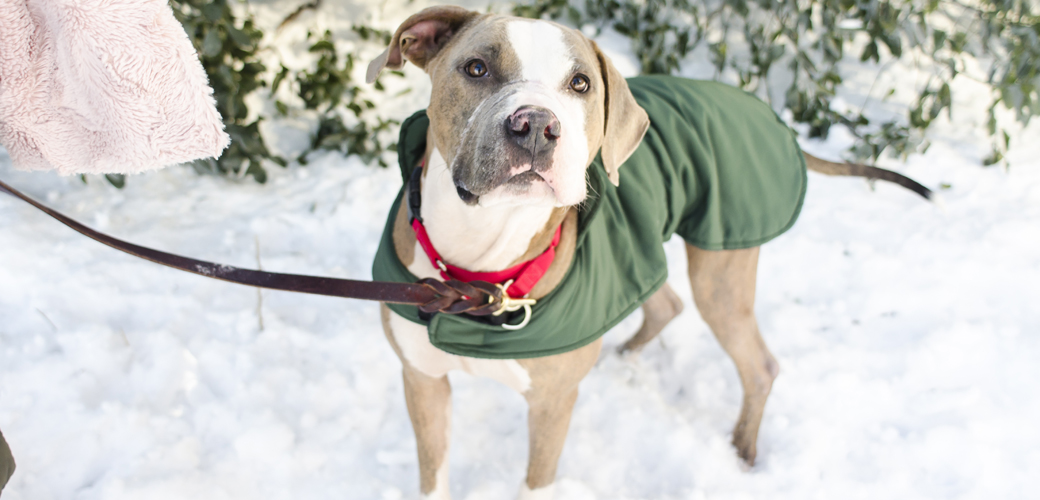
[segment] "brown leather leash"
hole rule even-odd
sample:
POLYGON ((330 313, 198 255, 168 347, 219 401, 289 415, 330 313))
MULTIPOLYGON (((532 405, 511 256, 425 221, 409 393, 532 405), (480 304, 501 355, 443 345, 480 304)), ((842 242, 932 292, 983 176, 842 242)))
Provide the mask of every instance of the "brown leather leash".
POLYGON ((204 261, 160 251, 126 242, 94 230, 38 202, 0 181, 0 190, 24 201, 74 230, 94 240, 126 253, 163 265, 210 278, 261 288, 347 298, 416 305, 425 313, 441 312, 451 314, 465 313, 480 316, 494 314, 509 308, 511 299, 499 286, 483 281, 463 282, 456 280, 441 281, 429 278, 412 283, 378 282, 268 272, 241 268, 204 261))

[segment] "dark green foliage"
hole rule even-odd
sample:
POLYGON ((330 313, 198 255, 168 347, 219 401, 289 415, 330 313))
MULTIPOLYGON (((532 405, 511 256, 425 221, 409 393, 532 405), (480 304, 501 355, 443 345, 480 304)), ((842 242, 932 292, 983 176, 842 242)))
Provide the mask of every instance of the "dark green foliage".
POLYGON ((259 133, 259 118, 248 123, 249 108, 244 101, 246 95, 267 84, 261 77, 267 68, 258 59, 259 45, 263 35, 250 18, 240 21, 235 18, 226 0, 170 0, 171 7, 195 46, 214 92, 217 106, 231 140, 229 148, 217 159, 198 160, 192 164, 198 171, 237 176, 249 175, 262 184, 267 179, 262 160, 269 160, 284 166, 285 160, 270 153, 259 133))
MULTIPOLYGON (((609 27, 630 38, 644 73, 673 73, 692 51, 703 45, 719 79, 725 75, 743 88, 770 99, 783 96, 773 107, 789 109, 794 122, 806 124, 809 136, 826 138, 833 125, 846 126, 858 140, 851 151, 857 159, 876 159, 884 153, 904 156, 927 149, 924 132, 944 112, 953 117, 952 81, 964 75, 966 55, 981 61, 988 72, 984 80, 993 90, 987 131, 995 138, 992 154, 984 160, 985 165, 1001 163, 1010 142, 998 119, 998 105, 1010 109, 1023 125, 1040 112, 1040 28, 1035 5, 1025 0, 981 0, 973 6, 954 0, 709 0, 702 2, 683 0, 537 0, 513 7, 516 15, 562 19, 576 26, 609 27), (853 58, 878 64, 880 73, 891 69, 892 59, 911 54, 918 65, 932 75, 901 119, 873 122, 859 110, 835 109, 834 96, 843 83, 840 62, 853 58), (777 80, 789 82, 784 89, 768 89, 777 80)), ((271 98, 282 85, 289 85, 307 109, 317 113, 318 126, 308 149, 295 160, 305 164, 307 155, 317 149, 336 150, 385 166, 382 153, 396 149, 391 139, 397 122, 378 116, 368 93, 385 91, 381 81, 370 87, 352 80, 357 53, 338 53, 331 33, 309 34, 310 51, 319 57, 314 67, 296 72, 280 64, 272 74, 260 60, 262 34, 250 18, 236 19, 227 0, 169 0, 172 7, 198 51, 232 142, 220 158, 194 162, 196 170, 237 177, 249 176, 261 183, 267 179, 265 164, 286 165, 286 160, 270 153, 259 131, 260 118, 250 121, 245 96, 266 87, 271 98)), ((386 46, 391 33, 357 25, 352 29, 360 42, 386 46)), ((280 116, 296 112, 290 103, 274 101, 280 116)), ((106 176, 113 185, 121 186, 126 180, 121 176, 106 176)))
MULTIPOLYGON (((295 72, 279 63, 279 70, 272 76, 260 59, 262 34, 249 16, 237 20, 227 0, 170 0, 171 7, 195 46, 207 75, 231 142, 220 158, 199 160, 192 164, 197 171, 236 177, 249 176, 261 184, 267 180, 266 161, 286 167, 287 161, 269 151, 259 130, 261 117, 248 122, 250 111, 245 101, 247 95, 262 88, 269 88, 270 97, 284 84, 292 84, 292 91, 302 99, 305 109, 319 112, 317 131, 311 142, 311 149, 301 154, 297 160, 306 164, 306 155, 316 149, 338 150, 346 154, 357 154, 366 162, 377 162, 385 167, 382 152, 394 149, 393 143, 384 143, 380 136, 398 122, 381 118, 369 112, 374 106, 357 83, 351 80, 356 54, 347 54, 341 65, 331 33, 327 32, 308 49, 319 56, 315 68, 295 72), (342 116, 348 112, 357 120, 353 126, 344 125, 342 116)), ((390 41, 388 32, 356 25, 353 32, 362 40, 384 45, 390 41)), ((281 116, 289 114, 293 107, 277 100, 275 106, 281 116)), ((122 179, 108 178, 115 185, 121 187, 122 179)), ((383 91, 382 83, 376 82, 375 91, 383 91)))
MULTIPOLYGON (((306 109, 316 110, 321 113, 316 134, 312 137, 311 150, 336 150, 348 155, 355 154, 368 163, 375 161, 381 166, 388 166, 382 156, 383 152, 395 148, 394 144, 385 145, 379 140, 380 134, 399 124, 397 120, 388 120, 370 113, 376 105, 362 95, 364 91, 351 79, 356 58, 355 54, 347 53, 341 67, 330 31, 326 31, 323 36, 312 44, 309 51, 320 55, 314 71, 300 71, 295 77, 299 96, 303 99, 306 109), (347 127, 339 110, 340 105, 357 119, 355 125, 347 127)), ((374 39, 388 45, 390 36, 388 32, 355 26, 354 31, 364 40, 374 39)), ((382 83, 377 80, 373 88, 378 91, 384 90, 382 83)), ((299 158, 300 163, 306 163, 306 153, 299 158)), ((281 80, 276 78, 275 89, 281 80)), ((314 36, 309 32, 308 40, 314 36)))
POLYGON ((715 68, 715 79, 730 71, 740 87, 770 98, 780 93, 769 91, 770 76, 779 65, 788 84, 781 107, 791 110, 794 121, 808 125, 808 136, 825 138, 834 124, 847 127, 858 140, 851 152, 859 159, 876 159, 884 152, 904 156, 928 148, 923 133, 944 111, 952 118, 951 81, 964 75, 966 55, 980 61, 989 72, 985 82, 993 89, 988 132, 999 139, 987 164, 1000 162, 1009 144, 996 116, 997 104, 1012 110, 1022 125, 1040 113, 1040 23, 1036 5, 1028 0, 981 0, 972 6, 957 0, 710 0, 701 3, 688 0, 539 0, 514 8, 514 13, 525 17, 563 19, 577 26, 610 27, 629 38, 645 73, 674 73, 684 57, 703 43, 715 68), (879 74, 891 69, 890 61, 911 54, 917 66, 932 75, 907 110, 906 118, 873 123, 860 111, 836 110, 833 101, 837 89, 843 84, 840 63, 850 57, 880 64, 879 74))

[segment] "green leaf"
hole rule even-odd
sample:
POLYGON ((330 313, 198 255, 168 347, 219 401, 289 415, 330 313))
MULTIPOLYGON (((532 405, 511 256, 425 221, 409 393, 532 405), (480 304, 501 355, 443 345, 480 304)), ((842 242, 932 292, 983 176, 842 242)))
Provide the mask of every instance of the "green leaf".
POLYGON ((872 60, 875 62, 879 62, 879 56, 877 43, 874 41, 870 41, 864 48, 860 56, 860 61, 867 62, 865 61, 872 60))
POLYGON ((259 161, 252 160, 249 162, 249 166, 246 171, 246 175, 252 176, 256 182, 262 184, 266 183, 267 179, 267 174, 265 170, 261 166, 259 161))
POLYGON ((943 108, 947 109, 949 118, 952 119, 952 98, 949 83, 944 82, 937 94, 938 108, 934 116, 938 116, 938 112, 943 108))
POLYGON ((104 176, 108 182, 116 188, 121 189, 125 187, 125 175, 121 174, 105 174, 104 176))
POLYGON ((202 49, 202 55, 206 57, 214 57, 220 54, 223 46, 222 40, 221 40, 218 29, 215 27, 211 27, 203 40, 202 49))
POLYGON ((933 40, 933 45, 935 50, 943 48, 947 39, 947 33, 942 30, 937 29, 932 32, 933 40))
POLYGON ((321 40, 316 42, 309 48, 309 52, 330 52, 335 53, 335 46, 331 41, 327 40, 321 40))
POLYGON ((275 77, 271 85, 271 95, 273 96, 278 89, 281 84, 288 75, 290 70, 282 64, 279 73, 275 77))
POLYGON ((995 148, 994 147, 990 155, 982 160, 983 166, 991 166, 996 164, 1002 161, 1004 157, 1002 153, 995 148))
POLYGON ((224 7, 223 2, 213 2, 201 7, 201 12, 210 23, 214 23, 223 19, 224 17, 224 7))
POLYGON ((247 51, 253 46, 253 42, 249 35, 242 31, 237 29, 232 26, 228 26, 227 29, 230 39, 240 48, 247 51))
POLYGON ((892 55, 897 58, 902 56, 902 39, 898 35, 891 33, 886 33, 882 36, 882 40, 888 48, 892 55))

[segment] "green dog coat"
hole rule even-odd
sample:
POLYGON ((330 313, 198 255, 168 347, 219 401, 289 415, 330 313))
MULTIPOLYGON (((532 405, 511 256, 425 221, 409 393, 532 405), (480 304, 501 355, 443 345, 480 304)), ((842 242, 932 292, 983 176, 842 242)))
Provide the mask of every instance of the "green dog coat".
POLYGON ((2 432, 0 432, 0 493, 14 472, 15 468, 15 462, 10 449, 7 443, 4 439, 2 432))
MULTIPOLYGON (((529 325, 514 332, 464 316, 437 314, 425 322, 414 305, 388 304, 392 311, 411 321, 427 325, 431 344, 450 353, 478 358, 515 359, 545 356, 573 350, 594 341, 636 309, 667 280, 667 263, 662 244, 676 233, 693 246, 707 250, 743 249, 761 245, 786 231, 797 219, 806 189, 806 164, 792 132, 765 103, 744 91, 718 83, 663 76, 645 76, 626 80, 637 102, 649 114, 650 126, 640 146, 620 168, 620 186, 612 186, 598 156, 586 172, 590 183, 589 199, 579 207, 577 243, 572 263, 559 285, 534 305, 529 325)), ((392 239, 393 228, 404 187, 390 211, 373 266, 373 278, 380 281, 411 282, 418 281, 397 258, 392 239)), ((398 146, 400 170, 405 184, 423 157, 429 120, 421 110, 403 122, 398 146)), ((523 311, 517 311, 508 323, 520 322, 523 311)))

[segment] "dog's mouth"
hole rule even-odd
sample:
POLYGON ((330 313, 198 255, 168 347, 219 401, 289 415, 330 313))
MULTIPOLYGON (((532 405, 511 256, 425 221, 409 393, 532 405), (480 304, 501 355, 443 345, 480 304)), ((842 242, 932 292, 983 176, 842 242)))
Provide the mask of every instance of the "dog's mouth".
POLYGON ((457 194, 464 203, 471 206, 476 204, 479 200, 479 196, 469 191, 460 185, 456 185, 457 194))
MULTIPOLYGON (((489 192, 484 194, 491 194, 494 192, 514 196, 521 196, 528 195, 533 187, 539 185, 543 185, 547 187, 550 193, 554 191, 548 180, 540 173, 531 170, 527 170, 514 175, 499 184, 489 192)), ((474 193, 461 183, 456 180, 455 185, 457 194, 462 202, 468 205, 473 206, 480 204, 485 195, 474 193)), ((497 199, 500 195, 493 195, 497 199)))
POLYGON ((507 181, 503 184, 515 186, 525 186, 535 182, 545 182, 545 180, 539 173, 529 170, 515 175, 506 180, 507 181))

